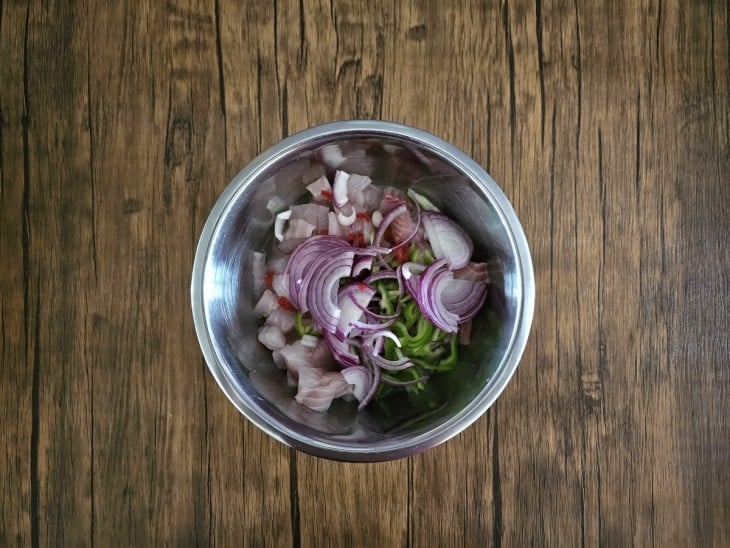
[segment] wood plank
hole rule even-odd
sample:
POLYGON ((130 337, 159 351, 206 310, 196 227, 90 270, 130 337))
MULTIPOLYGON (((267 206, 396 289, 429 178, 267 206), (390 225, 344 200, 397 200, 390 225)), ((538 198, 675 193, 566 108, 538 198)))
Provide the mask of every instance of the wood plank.
MULTIPOLYGON (((223 546, 241 544, 253 546, 268 544, 279 546, 289 545, 298 536, 296 486, 296 466, 293 453, 286 447, 269 437, 244 418, 225 398, 209 375, 207 379, 209 424, 208 438, 211 454, 211 494, 212 542, 223 546)), ((276 72, 276 3, 216 3, 216 28, 218 44, 218 80, 224 116, 225 156, 222 165, 226 170, 211 189, 220 192, 232 177, 257 155, 282 137, 281 98, 276 72)))
POLYGON ((24 182, 24 238, 26 299, 25 312, 33 315, 32 362, 27 359, 28 373, 32 372, 32 410, 34 417, 31 433, 30 461, 31 501, 31 544, 80 544, 88 540, 92 525, 91 441, 93 420, 91 387, 93 362, 88 343, 88 295, 94 284, 92 264, 94 255, 88 111, 86 96, 86 20, 77 16, 71 6, 30 4, 26 15, 27 25, 24 40, 23 84, 27 123, 24 129, 24 156, 27 172, 24 182))
POLYGON ((661 322, 659 328, 666 331, 666 366, 657 372, 659 393, 654 402, 664 423, 653 431, 657 461, 653 483, 662 500, 656 515, 666 541, 724 545, 730 541, 730 472, 728 466, 730 431, 729 373, 727 363, 730 293, 728 235, 730 231, 730 196, 727 190, 730 168, 730 69, 729 5, 712 2, 697 6, 683 6, 678 10, 662 9, 662 22, 656 35, 658 64, 656 94, 667 99, 652 106, 652 122, 657 128, 657 145, 667 158, 659 204, 662 215, 661 281, 659 285, 661 309, 655 311, 661 322), (724 25, 724 32, 718 32, 717 24, 724 25))
MULTIPOLYGON (((591 467, 584 464, 585 448, 580 417, 590 387, 580 371, 580 323, 587 320, 580 314, 578 298, 581 276, 577 245, 579 223, 589 230, 590 217, 579 218, 582 184, 575 144, 581 121, 581 81, 574 60, 580 57, 575 14, 565 3, 540 2, 503 3, 491 48, 500 65, 491 65, 503 91, 501 97, 490 100, 490 126, 489 169, 508 195, 522 221, 530 243, 538 291, 531 339, 514 379, 494 408, 498 436, 493 474, 498 477, 502 502, 501 523, 495 523, 494 544, 524 544, 545 543, 563 545, 590 544, 590 521, 595 515, 588 505, 594 489, 590 479, 591 467)), ((494 84, 487 80, 490 94, 494 84)))
POLYGON ((402 546, 407 542, 408 508, 411 502, 406 487, 406 459, 394 462, 367 464, 342 463, 300 454, 297 459, 299 506, 301 525, 301 546, 308 547, 331 546, 402 546))
POLYGON ((37 472, 37 440, 38 430, 37 397, 38 379, 34 375, 37 354, 36 303, 29 273, 31 257, 29 229, 30 187, 28 136, 27 87, 23 85, 26 74, 27 7, 20 4, 10 6, 6 3, 0 6, 0 364, 0 422, 3 426, 0 432, 0 507, 0 545, 30 545, 32 537, 37 535, 37 484, 33 485, 37 472))
POLYGON ((219 103, 213 3, 179 2, 166 4, 95 6, 91 17, 89 87, 91 102, 95 196, 97 288, 91 318, 96 366, 94 373, 94 402, 101 402, 94 423, 94 502, 96 511, 94 536, 104 543, 138 545, 151 543, 192 545, 207 543, 211 536, 211 460, 207 436, 210 426, 207 405, 208 378, 195 341, 189 310, 189 272, 198 233, 224 177, 223 122, 219 103))

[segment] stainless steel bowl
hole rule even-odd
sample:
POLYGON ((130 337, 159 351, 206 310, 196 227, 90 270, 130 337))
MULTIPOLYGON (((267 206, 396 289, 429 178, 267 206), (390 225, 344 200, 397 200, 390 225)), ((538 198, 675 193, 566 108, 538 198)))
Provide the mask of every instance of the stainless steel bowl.
POLYGON ((527 341, 534 310, 535 284, 528 244, 518 219, 501 189, 479 165, 457 148, 430 134, 411 127, 378 121, 343 121, 311 128, 286 138, 256 158, 236 176, 217 201, 202 232, 195 257, 191 290, 193 318, 199 342, 211 373, 229 399, 244 416, 274 438, 290 446, 318 456, 345 461, 379 461, 405 457, 426 450, 456 435, 478 419, 498 397, 515 371, 527 341), (328 412, 315 412, 296 403, 282 371, 274 366, 270 352, 257 342, 258 319, 254 316, 251 276, 252 253, 270 247, 274 213, 306 196, 304 181, 323 168, 331 171, 336 168, 371 176, 375 182, 401 187, 410 187, 429 198, 466 229, 475 242, 475 257, 500 265, 494 272, 489 300, 473 324, 472 343, 460 353, 460 363, 453 373, 432 378, 431 401, 420 406, 404 397, 369 406, 359 414, 352 403, 335 401, 328 412))

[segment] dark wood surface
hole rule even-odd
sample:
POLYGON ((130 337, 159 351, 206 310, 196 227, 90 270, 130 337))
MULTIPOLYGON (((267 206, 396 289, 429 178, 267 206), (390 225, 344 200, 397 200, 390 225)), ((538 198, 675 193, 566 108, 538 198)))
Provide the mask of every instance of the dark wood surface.
POLYGON ((730 251, 730 8, 727 1, 637 1, 367 2, 178 0, 163 2, 1 1, 0 7, 0 546, 144 546, 148 545, 293 546, 730 546, 730 251), (289 133, 320 123, 343 118, 379 118, 416 125, 456 144, 487 168, 513 202, 531 243, 537 282, 536 318, 524 359, 506 391, 486 415, 454 440, 415 458, 376 465, 339 464, 296 453, 259 432, 229 404, 208 372, 194 336, 188 294, 194 247, 209 210, 229 179, 259 152, 289 133))

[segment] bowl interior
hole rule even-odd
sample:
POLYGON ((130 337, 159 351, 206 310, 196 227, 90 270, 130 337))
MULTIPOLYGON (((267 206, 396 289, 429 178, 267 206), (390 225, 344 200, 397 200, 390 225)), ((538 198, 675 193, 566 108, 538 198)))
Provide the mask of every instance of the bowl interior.
POLYGON ((263 154, 235 178, 211 214, 209 236, 202 251, 201 297, 204 351, 211 371, 228 397, 250 420, 281 441, 314 454, 350 460, 377 460, 415 453, 453 435, 478 418, 499 394, 514 370, 522 350, 513 343, 525 326, 525 301, 531 291, 525 284, 525 253, 516 242, 515 231, 523 238, 520 226, 496 184, 468 158, 445 143, 423 141, 413 137, 354 130, 325 135, 312 135, 263 154), (269 351, 256 340, 260 320, 253 315, 252 266, 253 251, 271 252, 274 215, 287 206, 306 199, 306 185, 324 173, 331 176, 336 169, 370 176, 376 184, 415 189, 464 227, 475 242, 474 260, 489 261, 491 283, 488 301, 473 323, 470 346, 461 348, 459 365, 453 372, 434 376, 429 382, 428 397, 415 400, 404 393, 375 402, 359 414, 353 402, 335 401, 328 412, 315 412, 296 403, 283 371, 274 365, 269 351))

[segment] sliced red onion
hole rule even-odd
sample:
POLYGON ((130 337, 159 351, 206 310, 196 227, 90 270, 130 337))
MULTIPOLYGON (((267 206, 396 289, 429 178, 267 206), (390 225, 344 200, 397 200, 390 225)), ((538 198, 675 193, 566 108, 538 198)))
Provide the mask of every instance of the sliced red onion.
POLYGON ((333 204, 338 208, 343 208, 348 201, 348 180, 351 176, 343 171, 339 170, 335 172, 334 182, 332 187, 333 197, 333 204))
POLYGON ((393 386, 398 386, 402 387, 411 385, 415 384, 419 382, 428 380, 429 376, 422 376, 416 379, 406 381, 402 381, 389 378, 390 377, 382 376, 382 382, 393 386))
POLYGON ((469 263, 473 250, 473 244, 471 239, 459 225, 444 215, 432 212, 422 212, 421 221, 424 227, 426 235, 432 247, 435 257, 445 259, 451 270, 461 269, 469 263))
POLYGON ((365 271, 372 270, 373 256, 359 256, 354 262, 351 274, 352 277, 356 277, 365 271))
POLYGON ((373 239, 373 245, 380 245, 383 235, 387 229, 398 216, 408 211, 405 203, 401 203, 401 204, 392 209, 385 215, 380 223, 373 239))
POLYGON ((274 229, 274 234, 276 239, 281 242, 283 240, 284 228, 286 221, 290 218, 291 214, 291 210, 287 210, 281 212, 276 215, 274 229))
POLYGON ((393 371, 404 370, 415 366, 416 365, 406 357, 398 360, 388 360, 377 354, 371 357, 373 364, 383 369, 393 371))
POLYGON ((376 292, 374 288, 365 284, 359 283, 354 283, 343 287, 339 291, 337 300, 341 313, 338 323, 334 332, 336 337, 343 341, 348 336, 353 327, 357 327, 362 329, 359 324, 359 320, 363 314, 362 308, 367 306, 376 292))
POLYGON ((398 270, 399 274, 399 282, 402 278, 402 282, 408 292, 412 295, 415 300, 420 302, 420 287, 419 283, 420 275, 426 267, 417 263, 409 262, 400 266, 398 270))
POLYGON ((487 286, 483 283, 476 283, 468 280, 460 279, 454 279, 443 285, 441 291, 441 301, 445 309, 459 317, 459 323, 472 319, 479 311, 486 300, 487 292, 487 286))
POLYGON ((349 299, 363 306, 369 303, 376 291, 373 287, 366 283, 362 282, 353 282, 342 287, 339 291, 338 299, 339 298, 343 300, 349 299))
POLYGON ((372 213, 371 219, 372 223, 375 228, 378 228, 381 223, 383 219, 383 214, 378 210, 377 210, 372 213))
POLYGON ((372 245, 367 247, 361 248, 355 248, 355 254, 361 256, 365 255, 370 256, 375 256, 388 253, 391 251, 390 248, 380 246, 372 245))
POLYGON ((459 316, 446 309, 441 299, 441 294, 446 284, 453 280, 453 274, 448 270, 445 259, 439 259, 424 270, 419 279, 418 296, 417 300, 422 313, 438 328, 447 333, 455 333, 458 329, 459 316))
POLYGON ((378 331, 391 326, 397 320, 398 316, 393 317, 384 319, 375 323, 370 323, 364 322, 357 320, 351 322, 352 327, 356 328, 360 330, 364 333, 378 331))
POLYGON ((377 356, 381 354, 384 348, 384 338, 382 337, 375 338, 377 339, 368 340, 368 346, 372 346, 372 351, 371 356, 377 356))
POLYGON ((297 247, 290 257, 284 272, 289 280, 289 293, 290 299, 294 306, 302 312, 306 312, 306 299, 302 299, 302 290, 306 293, 309 282, 314 273, 323 263, 323 258, 344 253, 353 248, 344 240, 335 236, 313 236, 297 247))
MULTIPOLYGON (((287 383, 287 385, 291 388, 296 388, 298 384, 298 381, 296 377, 289 371, 287 371, 286 379, 287 383)), ((284 360, 284 368, 286 368, 286 363, 284 360)))
POLYGON ((401 347, 401 343, 399 339, 391 330, 383 329, 368 335, 367 338, 366 345, 371 345, 374 349, 376 343, 378 339, 387 338, 391 339, 399 349, 401 347))
POLYGON ((367 393, 361 401, 358 407, 358 410, 362 410, 372 399, 376 394, 381 382, 382 374, 380 367, 373 367, 373 380, 370 388, 367 393))
MULTIPOLYGON (((366 307, 363 307, 364 314, 370 317, 382 321, 379 325, 383 328, 388 327, 397 320, 401 312, 398 308, 394 314, 388 315, 380 314, 373 311, 366 307)), ((367 330, 372 331, 372 328, 367 330)))
POLYGON ((337 295, 340 279, 349 276, 352 268, 354 253, 350 251, 344 251, 339 255, 321 263, 314 271, 307 289, 306 307, 311 314, 313 322, 324 331, 335 332, 337 328, 341 314, 337 301, 337 295))
POLYGON ((346 203, 343 208, 337 211, 337 220, 342 226, 346 227, 352 225, 356 221, 357 217, 357 213, 354 207, 350 204, 346 203))
POLYGON ((402 215, 395 219, 391 225, 391 232, 393 233, 396 240, 401 239, 392 249, 394 250, 410 243, 418 236, 421 228, 420 214, 420 210, 417 209, 416 220, 410 232, 408 232, 406 236, 402 238, 397 234, 407 229, 407 227, 403 227, 403 229, 399 229, 397 233, 395 232, 396 225, 400 225, 400 220, 404 217, 402 215))
POLYGON ((352 341, 348 340, 343 341, 337 338, 334 334, 327 332, 323 332, 323 337, 335 360, 337 362, 344 367, 354 366, 359 364, 360 360, 357 354, 352 351, 352 341))
POLYGON ((341 374, 352 388, 352 392, 356 399, 360 402, 364 400, 371 388, 373 383, 373 373, 367 368, 363 366, 353 366, 345 368, 341 371, 341 374))
POLYGON ((387 279, 397 279, 397 271, 393 270, 388 267, 373 273, 368 276, 363 282, 370 284, 376 281, 387 279))

